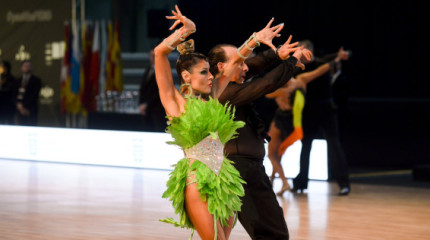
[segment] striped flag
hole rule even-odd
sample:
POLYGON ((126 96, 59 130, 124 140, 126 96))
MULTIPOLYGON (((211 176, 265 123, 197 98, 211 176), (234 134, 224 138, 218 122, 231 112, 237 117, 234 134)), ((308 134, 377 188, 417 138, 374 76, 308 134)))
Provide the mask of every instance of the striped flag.
POLYGON ((71 63, 70 71, 71 79, 71 89, 74 94, 78 94, 80 89, 80 74, 81 70, 80 61, 81 56, 80 51, 80 41, 79 43, 80 36, 78 26, 75 22, 72 25, 72 42, 71 63))
POLYGON ((71 47, 70 25, 67 21, 65 24, 64 52, 61 69, 60 85, 61 91, 60 90, 61 104, 61 113, 65 113, 68 111, 67 106, 68 99, 70 90, 70 86, 71 78, 69 69, 70 69, 71 47))

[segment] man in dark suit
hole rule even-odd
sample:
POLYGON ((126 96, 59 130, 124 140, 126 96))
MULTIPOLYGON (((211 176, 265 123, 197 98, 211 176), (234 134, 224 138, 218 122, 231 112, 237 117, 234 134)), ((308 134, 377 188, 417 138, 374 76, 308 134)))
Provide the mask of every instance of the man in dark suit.
POLYGON ((140 113, 144 116, 144 129, 149 131, 160 132, 164 132, 167 126, 167 119, 165 118, 166 114, 160 99, 158 86, 156 82, 155 76, 154 65, 154 52, 155 51, 151 50, 150 55, 150 64, 144 74, 141 82, 139 94, 139 109, 140 113))
POLYGON ((18 86, 17 89, 18 89, 16 101, 17 111, 17 123, 20 125, 33 126, 37 126, 38 112, 38 105, 39 95, 41 88, 41 79, 36 76, 32 74, 32 65, 31 61, 27 60, 21 63, 21 68, 22 76, 17 82, 18 86))
MULTIPOLYGON (((311 71, 323 64, 329 62, 330 64, 330 71, 310 82, 307 86, 306 97, 302 120, 303 130, 302 148, 300 156, 300 172, 293 180, 293 192, 303 192, 307 189, 308 181, 310 154, 313 140, 319 138, 321 130, 327 142, 329 173, 329 178, 333 177, 337 182, 339 186, 339 195, 348 195, 350 191, 350 182, 348 172, 348 168, 345 154, 342 148, 339 136, 339 132, 337 111, 337 107, 334 101, 332 90, 333 76, 341 69, 341 61, 349 59, 350 52, 341 49, 336 53, 330 54, 322 58, 314 57, 311 61, 306 64, 306 71, 311 71)), ((313 43, 308 40, 303 40, 300 44, 313 51, 313 43)))

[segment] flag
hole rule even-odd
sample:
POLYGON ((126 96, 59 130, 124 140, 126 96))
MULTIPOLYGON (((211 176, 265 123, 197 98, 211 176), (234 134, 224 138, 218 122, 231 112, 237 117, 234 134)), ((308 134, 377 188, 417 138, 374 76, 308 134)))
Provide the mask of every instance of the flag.
POLYGON ((73 20, 72 25, 72 40, 70 58, 70 79, 71 77, 70 84, 70 88, 66 87, 70 90, 67 99, 66 107, 68 111, 73 114, 78 114, 81 110, 81 99, 80 95, 81 83, 81 65, 80 40, 80 36, 77 22, 73 20))
POLYGON ((67 103, 70 90, 70 83, 71 79, 69 69, 70 69, 71 47, 70 25, 67 21, 65 24, 64 52, 61 69, 60 85, 61 91, 60 90, 61 104, 61 113, 65 114, 68 110, 67 107, 67 103))
POLYGON ((113 76, 114 76, 113 71, 114 71, 113 64, 112 54, 113 46, 113 29, 112 22, 109 22, 107 26, 108 33, 107 49, 106 68, 106 90, 113 90, 113 81, 114 83, 113 76))
POLYGON ((86 89, 88 96, 87 96, 89 101, 90 101, 87 107, 88 112, 89 111, 95 111, 97 107, 96 102, 96 97, 98 93, 98 86, 100 66, 99 57, 100 59, 100 50, 99 29, 99 25, 98 20, 95 24, 93 37, 90 64, 88 80, 88 89, 86 89))
POLYGON ((113 56, 112 55, 114 66, 114 71, 113 80, 114 90, 121 91, 123 90, 123 76, 122 67, 121 50, 119 36, 119 24, 117 20, 115 24, 115 29, 113 37, 114 37, 113 42, 112 52, 113 56))
POLYGON ((99 74, 99 42, 98 25, 97 21, 94 26, 88 23, 85 34, 83 37, 83 49, 85 45, 85 50, 83 53, 83 65, 84 63, 83 82, 82 101, 85 111, 90 112, 96 110, 95 97, 97 94, 97 90, 99 74))
POLYGON ((99 88, 99 94, 103 94, 105 92, 106 88, 106 68, 107 48, 107 38, 108 38, 106 30, 106 24, 105 20, 101 20, 101 32, 100 53, 100 59, 99 80, 99 85, 98 90, 99 88))
POLYGON ((121 50, 119 38, 119 28, 118 21, 116 21, 115 25, 115 29, 114 31, 111 21, 108 25, 108 49, 106 67, 106 90, 110 90, 121 91, 123 90, 123 80, 122 67, 121 50))
POLYGON ((80 89, 80 73, 81 69, 80 64, 80 57, 79 34, 78 26, 75 21, 72 26, 72 30, 73 32, 72 37, 73 41, 72 43, 71 64, 70 70, 71 80, 71 89, 74 94, 78 94, 80 89))
POLYGON ((80 89, 79 93, 81 102, 81 108, 79 109, 83 116, 86 116, 89 102, 87 91, 92 87, 87 86, 91 83, 88 82, 89 76, 90 63, 92 44, 92 33, 91 22, 86 21, 82 23, 81 36, 81 60, 80 83, 80 89))

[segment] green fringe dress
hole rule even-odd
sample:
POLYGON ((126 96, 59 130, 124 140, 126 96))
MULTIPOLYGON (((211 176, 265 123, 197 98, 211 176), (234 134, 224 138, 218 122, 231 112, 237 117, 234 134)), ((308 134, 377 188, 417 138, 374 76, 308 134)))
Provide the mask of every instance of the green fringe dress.
MULTIPOLYGON (((187 214, 185 208, 185 198, 184 191, 187 184, 187 179, 192 171, 195 171, 195 175, 202 202, 208 201, 209 213, 213 215, 215 221, 214 228, 216 234, 216 221, 219 220, 222 226, 226 226, 228 219, 241 209, 241 202, 240 197, 244 196, 244 190, 241 184, 245 183, 241 178, 239 173, 229 160, 223 154, 221 160, 223 157, 222 165, 217 174, 205 164, 197 159, 190 165, 190 160, 185 157, 176 163, 167 183, 167 190, 163 193, 162 197, 171 201, 177 215, 179 215, 179 223, 171 218, 167 218, 159 221, 173 224, 178 227, 195 229, 187 214)), ((184 112, 181 116, 172 118, 166 131, 171 134, 174 140, 167 143, 179 146, 185 151, 200 143, 204 139, 210 136, 214 139, 219 137, 219 140, 224 146, 226 142, 235 137, 237 129, 243 127, 245 123, 241 121, 234 121, 234 109, 229 106, 224 106, 215 99, 210 98, 207 102, 194 98, 188 98, 186 107, 184 112)))

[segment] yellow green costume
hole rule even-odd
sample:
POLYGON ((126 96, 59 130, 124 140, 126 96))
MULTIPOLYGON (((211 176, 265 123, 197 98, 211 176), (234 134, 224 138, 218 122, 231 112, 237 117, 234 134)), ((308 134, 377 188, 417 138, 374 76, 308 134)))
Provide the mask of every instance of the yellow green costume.
POLYGON ((166 131, 173 136, 174 141, 167 143, 176 145, 182 148, 186 154, 184 158, 178 161, 174 166, 174 170, 170 173, 170 177, 167 183, 167 188, 162 197, 170 200, 175 210, 175 213, 179 215, 179 222, 174 221, 171 217, 160 221, 174 224, 176 226, 195 229, 187 214, 185 208, 185 196, 184 191, 187 184, 187 179, 193 174, 196 178, 197 187, 200 193, 200 197, 203 202, 207 201, 209 213, 213 215, 215 224, 214 228, 216 231, 216 222, 219 220, 222 226, 227 225, 227 220, 241 209, 241 202, 240 197, 244 195, 244 190, 242 186, 244 182, 240 177, 239 173, 234 167, 231 161, 226 158, 223 153, 223 145, 235 136, 237 129, 244 126, 244 122, 238 121, 234 121, 234 109, 228 106, 224 106, 215 99, 210 99, 206 102, 195 98, 188 98, 184 113, 177 117, 173 117, 166 131), (190 166, 190 159, 194 159, 194 161, 190 166))

